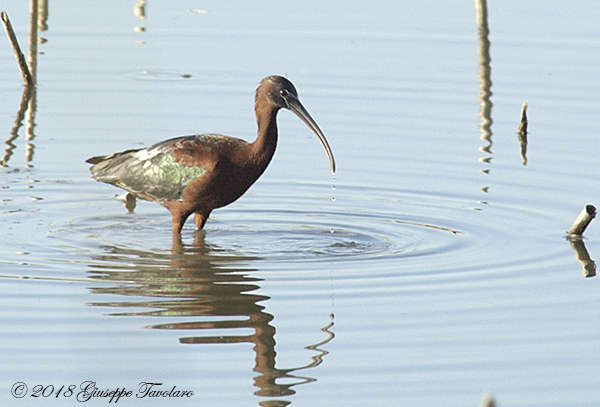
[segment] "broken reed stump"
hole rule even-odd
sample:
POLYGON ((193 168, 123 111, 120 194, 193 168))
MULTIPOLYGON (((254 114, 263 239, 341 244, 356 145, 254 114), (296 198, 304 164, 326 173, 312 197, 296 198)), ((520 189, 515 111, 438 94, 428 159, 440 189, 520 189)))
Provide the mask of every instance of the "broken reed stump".
POLYGON ((495 400, 492 394, 491 393, 487 393, 484 397, 481 403, 480 407, 496 407, 497 405, 495 400))
POLYGON ((4 10, 0 14, 1 20, 10 43, 13 49, 19 68, 21 71, 24 81, 27 86, 34 85, 34 81, 24 56, 20 48, 15 34, 7 14, 4 10))
POLYGON ((596 208, 592 205, 586 205, 581 212, 567 233, 570 237, 574 237, 581 236, 590 223, 596 215, 596 208))
POLYGON ((591 258, 584 244, 582 235, 587 227, 596 215, 596 208, 592 205, 586 205, 581 212, 567 233, 568 233, 567 239, 575 253, 576 259, 582 266, 582 273, 584 277, 592 277, 596 276, 596 264, 591 258))
POLYGON ((528 103, 524 102, 522 107, 521 114, 521 118, 520 123, 518 127, 518 138, 521 144, 521 149, 522 163, 525 167, 527 164, 527 143, 528 145, 527 136, 527 127, 528 123, 526 111, 527 111, 528 103))
POLYGON ((518 132, 521 133, 527 134, 527 127, 528 123, 527 116, 527 111, 528 103, 524 102, 522 107, 521 114, 521 118, 520 123, 518 128, 518 132))

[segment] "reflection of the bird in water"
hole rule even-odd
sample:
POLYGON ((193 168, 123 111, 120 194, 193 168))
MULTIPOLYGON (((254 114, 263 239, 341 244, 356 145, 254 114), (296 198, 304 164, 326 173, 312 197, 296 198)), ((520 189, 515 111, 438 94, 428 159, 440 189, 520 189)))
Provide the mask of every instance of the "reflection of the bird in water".
MULTIPOLYGON (((254 383, 259 389, 254 394, 266 397, 295 395, 294 386, 315 381, 312 377, 300 376, 294 373, 320 365, 328 352, 319 348, 333 339, 334 335, 330 330, 333 325, 332 319, 322 330, 328 336, 322 341, 304 348, 316 352, 305 365, 284 369, 276 368, 275 333, 277 329, 269 323, 274 319, 259 302, 270 300, 268 296, 251 293, 260 288, 258 284, 263 280, 247 275, 253 270, 239 266, 253 258, 218 255, 216 250, 203 242, 204 233, 197 232, 195 246, 183 246, 180 236, 175 236, 172 254, 164 253, 144 252, 111 246, 105 248, 105 254, 92 272, 92 278, 96 280, 120 282, 117 286, 92 288, 92 293, 105 294, 115 294, 132 297, 131 301, 109 302, 94 302, 94 306, 107 306, 123 308, 145 308, 149 311, 122 312, 111 315, 176 317, 210 317, 210 320, 199 320, 191 322, 173 322, 146 326, 150 329, 166 329, 194 331, 199 335, 181 337, 180 342, 186 344, 207 344, 252 343, 256 353, 254 371, 260 374, 254 378, 254 383), (250 328, 255 332, 248 335, 236 335, 233 329, 250 328), (224 330, 231 330, 231 335, 223 335, 224 330), (220 335, 209 335, 211 331, 218 331, 220 335), (134 297, 146 298, 137 302, 134 297), (135 265, 130 264, 136 258, 135 265), (277 383, 283 379, 286 383, 277 383), (150 297, 157 300, 146 300, 150 297)), ((287 406, 288 401, 274 399, 261 401, 262 406, 287 406)))

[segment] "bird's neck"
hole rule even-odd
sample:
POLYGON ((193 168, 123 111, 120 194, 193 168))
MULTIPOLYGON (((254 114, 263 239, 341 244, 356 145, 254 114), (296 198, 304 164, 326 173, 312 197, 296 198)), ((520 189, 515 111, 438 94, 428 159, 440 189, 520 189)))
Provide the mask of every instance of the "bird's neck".
POLYGON ((257 139, 251 144, 252 154, 257 163, 266 168, 274 154, 276 147, 278 136, 276 118, 278 109, 270 107, 271 106, 265 107, 258 102, 255 107, 258 127, 257 139))

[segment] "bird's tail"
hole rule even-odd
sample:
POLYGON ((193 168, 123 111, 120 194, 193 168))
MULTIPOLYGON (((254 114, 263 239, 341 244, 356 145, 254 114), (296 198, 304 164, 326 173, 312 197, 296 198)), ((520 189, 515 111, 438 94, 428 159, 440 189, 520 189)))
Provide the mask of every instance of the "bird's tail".
POLYGON ((113 184, 121 180, 128 178, 132 170, 132 164, 135 160, 133 154, 141 149, 135 149, 105 156, 98 156, 90 158, 85 162, 93 165, 90 170, 94 179, 98 181, 113 184))

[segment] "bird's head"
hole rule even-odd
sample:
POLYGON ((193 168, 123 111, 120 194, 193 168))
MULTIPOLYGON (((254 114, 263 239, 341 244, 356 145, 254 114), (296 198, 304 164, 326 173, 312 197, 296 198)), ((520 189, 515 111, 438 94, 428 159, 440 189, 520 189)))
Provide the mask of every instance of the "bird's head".
POLYGON ((281 76, 270 76, 263 79, 257 90, 256 97, 256 101, 258 106, 260 95, 266 94, 269 102, 278 110, 282 108, 288 109, 298 116, 311 130, 318 138, 325 150, 329 159, 332 173, 335 173, 335 161, 330 147, 324 135, 314 120, 303 106, 299 100, 297 91, 294 85, 287 79, 281 76))

